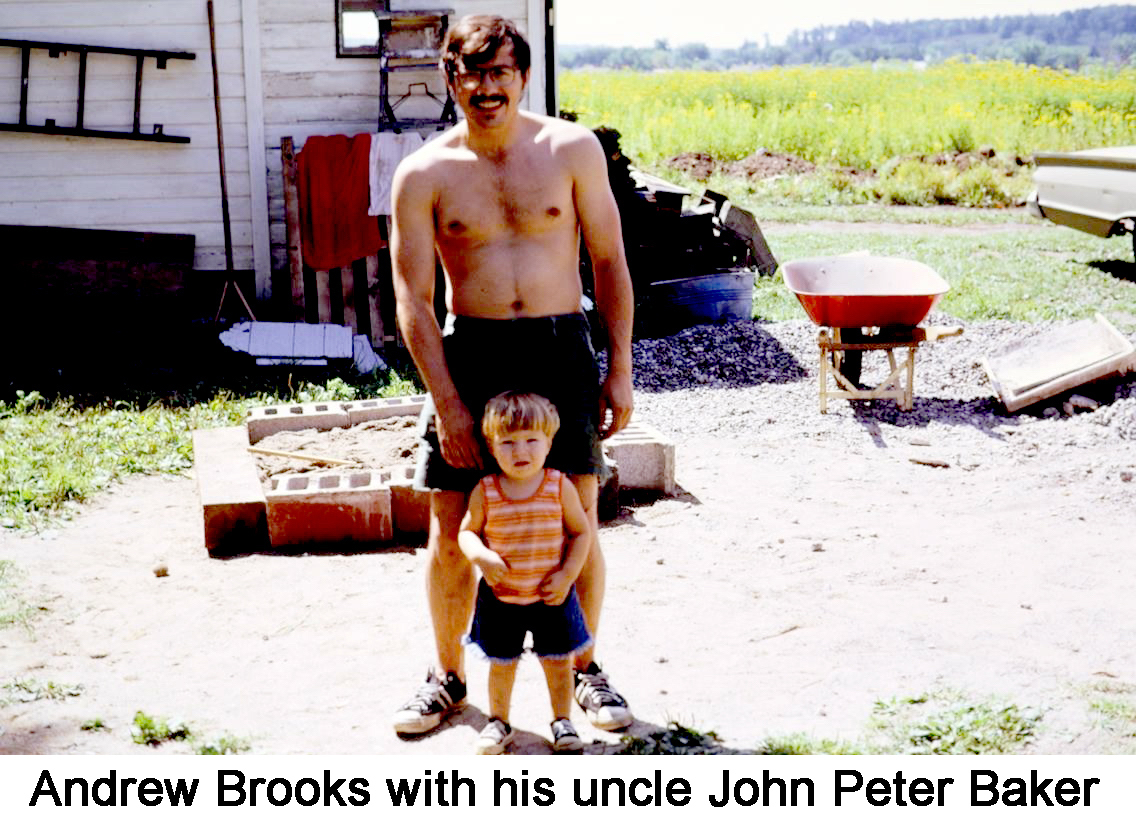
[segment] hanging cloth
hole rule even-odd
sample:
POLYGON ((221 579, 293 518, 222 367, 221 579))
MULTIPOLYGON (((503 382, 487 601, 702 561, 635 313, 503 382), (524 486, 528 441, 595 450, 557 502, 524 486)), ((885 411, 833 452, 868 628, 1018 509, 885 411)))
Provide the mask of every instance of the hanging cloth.
POLYGON ((409 131, 404 133, 380 132, 372 135, 370 166, 370 203, 369 214, 373 216, 392 214, 391 205, 392 183, 395 170, 403 158, 422 146, 426 142, 424 136, 417 132, 409 131))
POLYGON ((302 254, 304 262, 316 271, 350 265, 354 261, 374 254, 385 245, 377 220, 368 214, 371 134, 351 136, 337 135, 309 137, 297 158, 297 185, 300 204, 302 254))

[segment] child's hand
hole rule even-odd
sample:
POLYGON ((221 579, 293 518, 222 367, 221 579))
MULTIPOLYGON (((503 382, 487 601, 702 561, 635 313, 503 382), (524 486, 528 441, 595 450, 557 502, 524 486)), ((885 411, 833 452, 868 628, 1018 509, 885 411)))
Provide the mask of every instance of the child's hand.
POLYGON ((486 582, 493 587, 502 581, 508 572, 509 568, 506 562, 495 552, 488 550, 478 556, 476 563, 486 582))
POLYGON ((546 604, 556 606, 565 601, 575 579, 562 569, 558 569, 549 573, 540 584, 539 591, 542 601, 546 604))

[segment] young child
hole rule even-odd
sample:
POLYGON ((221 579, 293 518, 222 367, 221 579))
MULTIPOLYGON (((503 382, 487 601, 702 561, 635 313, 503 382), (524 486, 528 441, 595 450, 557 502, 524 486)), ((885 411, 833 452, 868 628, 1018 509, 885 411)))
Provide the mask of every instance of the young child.
POLYGON ((501 473, 485 477, 473 490, 459 533, 459 548, 482 573, 469 640, 481 648, 490 661, 489 680, 490 721, 481 732, 476 749, 479 754, 502 754, 514 736, 509 720, 511 694, 526 632, 532 632, 534 650, 543 667, 551 698, 553 747, 557 751, 579 751, 584 747, 569 718, 573 692, 572 655, 592 642, 573 584, 586 560, 593 532, 574 484, 558 470, 543 467, 560 420, 555 407, 546 398, 534 394, 506 392, 488 401, 482 420, 482 432, 501 473))

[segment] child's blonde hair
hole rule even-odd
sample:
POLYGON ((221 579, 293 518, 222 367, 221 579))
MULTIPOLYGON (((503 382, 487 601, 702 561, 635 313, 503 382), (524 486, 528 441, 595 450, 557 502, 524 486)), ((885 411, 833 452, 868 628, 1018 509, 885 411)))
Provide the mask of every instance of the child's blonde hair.
POLYGON ((559 416, 555 406, 547 399, 540 395, 524 392, 507 391, 492 398, 486 404, 482 419, 482 433, 488 442, 508 433, 524 430, 541 431, 550 438, 554 437, 560 426, 559 416))

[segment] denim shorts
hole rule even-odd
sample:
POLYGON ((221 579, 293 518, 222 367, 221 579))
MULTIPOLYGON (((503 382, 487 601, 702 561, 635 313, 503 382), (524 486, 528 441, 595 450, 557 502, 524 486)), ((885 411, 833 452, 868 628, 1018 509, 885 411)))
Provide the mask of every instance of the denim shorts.
MULTIPOLYGON (((443 344, 447 367, 459 394, 473 418, 480 439, 480 419, 487 400, 504 391, 532 392, 548 398, 557 408, 561 423, 545 465, 571 475, 602 474, 604 468, 602 448, 598 430, 600 375, 586 315, 579 313, 555 316, 508 319, 486 319, 450 315, 443 331, 443 344)), ((446 464, 439 449, 433 400, 428 397, 419 419, 419 441, 415 482, 417 488, 469 492, 484 475, 500 471, 482 442, 483 469, 459 469, 446 464)))
POLYGON ((565 658, 590 646, 592 641, 574 586, 564 602, 554 606, 539 602, 528 604, 515 604, 500 601, 483 578, 479 585, 472 624, 466 641, 479 647, 491 661, 510 662, 520 657, 524 651, 525 634, 531 631, 533 642, 532 650, 540 658, 565 658))

